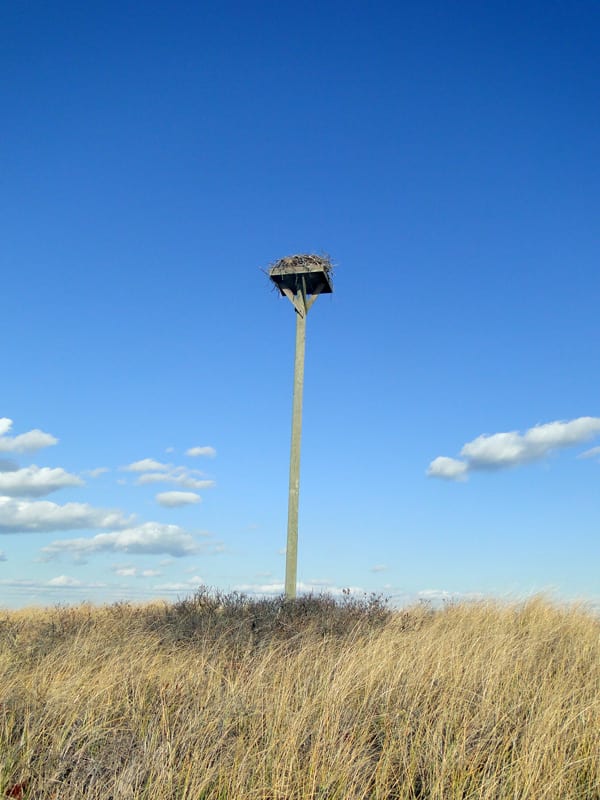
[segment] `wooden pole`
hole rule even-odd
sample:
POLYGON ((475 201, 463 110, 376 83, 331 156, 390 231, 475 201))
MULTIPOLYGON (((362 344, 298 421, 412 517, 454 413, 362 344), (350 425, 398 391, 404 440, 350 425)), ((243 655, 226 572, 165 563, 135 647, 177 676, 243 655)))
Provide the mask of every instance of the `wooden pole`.
POLYGON ((299 507, 300 455, 302 419, 306 326, 307 305, 306 297, 304 293, 296 295, 296 330, 292 428, 289 482, 288 517, 286 559, 285 594, 287 599, 296 598, 297 586, 298 513, 299 507))

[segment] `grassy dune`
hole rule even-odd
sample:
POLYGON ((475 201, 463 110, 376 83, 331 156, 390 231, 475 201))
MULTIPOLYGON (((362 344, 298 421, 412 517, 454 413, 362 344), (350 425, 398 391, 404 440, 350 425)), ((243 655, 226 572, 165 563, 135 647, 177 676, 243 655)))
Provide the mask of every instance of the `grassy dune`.
POLYGON ((581 609, 555 607, 541 598, 513 607, 485 603, 389 612, 377 599, 361 602, 310 597, 289 604, 280 600, 254 602, 235 596, 220 598, 200 593, 192 599, 174 604, 91 606, 0 613, 0 796, 64 800, 146 798, 150 800, 304 800, 510 798, 600 800, 600 620, 581 609))

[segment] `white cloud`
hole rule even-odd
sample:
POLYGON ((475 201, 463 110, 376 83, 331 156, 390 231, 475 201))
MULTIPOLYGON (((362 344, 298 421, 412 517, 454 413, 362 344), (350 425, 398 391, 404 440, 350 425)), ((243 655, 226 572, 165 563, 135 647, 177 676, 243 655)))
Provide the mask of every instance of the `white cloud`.
POLYGON ((7 472, 0 472, 0 495, 37 497, 42 496, 66 487, 80 486, 84 485, 84 480, 59 468, 39 467, 34 464, 28 467, 7 472))
POLYGON ((570 447, 593 438, 600 433, 600 417, 580 417, 569 422, 549 422, 544 425, 537 425, 522 434, 512 431, 508 433, 497 433, 491 436, 479 436, 462 448, 461 455, 469 460, 471 468, 493 468, 525 463, 538 460, 559 447, 570 447))
POLYGON ((186 466, 160 462, 148 457, 118 469, 137 473, 141 473, 135 483, 140 486, 161 483, 170 483, 185 489, 197 490, 215 487, 215 481, 204 479, 204 473, 198 470, 191 469, 186 466))
POLYGON ((39 582, 28 579, 23 579, 11 578, 9 579, 0 579, 0 585, 5 586, 22 588, 39 588, 45 584, 39 582))
POLYGON ((192 457, 205 457, 214 458, 216 455, 216 449, 211 446, 196 446, 190 448, 186 451, 186 455, 192 457))
POLYGON ((0 562, 2 562, 7 561, 7 557, 4 551, 0 550, 0 562))
POLYGON ((65 575, 61 575, 56 577, 49 580, 47 586, 71 587, 81 587, 83 582, 75 578, 65 575))
POLYGON ((180 557, 196 553, 202 548, 190 534, 179 526, 154 522, 147 522, 134 527, 115 532, 98 534, 91 538, 80 538, 56 541, 41 550, 49 557, 54 557, 64 553, 73 555, 78 558, 96 553, 109 552, 117 552, 135 554, 164 554, 180 557))
POLYGON ((180 582, 167 582, 167 583, 155 585, 154 589, 158 591, 167 591, 171 592, 176 591, 185 591, 191 588, 188 583, 180 582))
POLYGON ((33 452, 46 447, 54 445, 58 443, 58 439, 50 434, 37 429, 12 437, 5 435, 12 429, 13 421, 8 418, 0 418, 0 452, 23 453, 33 452))
POLYGON ((500 433, 489 436, 483 435, 468 443, 461 449, 461 455, 468 459, 472 468, 495 468, 530 462, 542 458, 554 449, 571 446, 588 440, 600 434, 600 418, 582 417, 568 422, 558 421, 536 426, 527 430, 523 435, 516 432, 500 433))
POLYGON ((450 457, 439 456, 430 463, 427 472, 427 476, 441 478, 449 480, 465 480, 468 471, 468 467, 467 463, 450 457))
POLYGON ((156 473, 146 473, 139 476, 136 481, 136 485, 146 485, 159 483, 163 483, 176 482, 171 479, 171 473, 158 472, 156 473))
POLYGON ((283 594, 286 585, 282 582, 280 583, 241 583, 233 587, 235 592, 244 592, 244 594, 270 594, 274 595, 283 594))
POLYGON ((373 566, 370 570, 371 572, 376 573, 380 573, 388 570, 389 569, 387 565, 383 564, 378 564, 373 566))
POLYGON ((149 569, 140 570, 134 566, 126 564, 113 564, 111 568, 115 574, 121 577, 155 577, 162 574, 159 570, 149 569))
POLYGON ((556 449, 572 446, 591 439, 600 434, 600 417, 581 417, 570 421, 556 421, 532 427, 522 434, 516 431, 498 433, 491 435, 482 435, 464 445, 460 454, 465 460, 437 457, 429 466, 428 475, 457 480, 464 479, 468 472, 479 470, 494 470, 533 462, 544 458, 556 449))
POLYGON ((98 467, 93 469, 87 470, 83 473, 90 477, 95 478, 101 475, 110 471, 108 467, 98 467))
POLYGON ((600 446, 598 446, 585 451, 580 454, 577 458, 590 458, 600 456, 600 446))
MULTIPOLYGON (((322 594, 329 594, 335 596, 342 596, 348 593, 351 595, 363 595, 367 592, 362 588, 353 586, 349 587, 339 587, 325 581, 297 582, 297 590, 299 594, 305 594, 309 593, 317 595, 322 594)), ((250 595, 275 596, 284 594, 285 586, 283 582, 271 582, 273 583, 255 584, 241 584, 234 587, 234 590, 250 595)))
POLYGON ((175 592, 188 591, 192 589, 195 589, 199 586, 204 584, 204 580, 199 576, 195 576, 184 582, 169 582, 156 585, 152 588, 159 591, 175 592))
POLYGON ((177 485, 183 488, 192 489, 203 489, 212 488, 216 485, 214 480, 200 479, 193 477, 194 472, 185 470, 185 468, 176 468, 168 472, 157 472, 140 475, 136 482, 139 485, 147 485, 159 483, 169 483, 177 485))
POLYGON ((123 577, 135 577, 137 574, 137 568, 130 566, 116 566, 112 568, 116 575, 123 577))
POLYGON ((156 494, 156 501, 162 506, 172 508, 201 502, 201 497, 197 494, 193 492, 171 491, 156 494))
POLYGON ((100 582, 94 582, 86 583, 70 576, 62 575, 46 581, 41 581, 26 579, 0 579, 0 586, 18 589, 25 589, 30 596, 32 592, 38 592, 45 589, 62 589, 66 588, 73 589, 81 589, 86 590, 104 588, 107 584, 100 582))
POLYGON ((24 501, 0 496, 0 533, 39 532, 49 532, 61 530, 82 530, 89 529, 123 527, 131 522, 131 517, 126 518, 121 511, 95 508, 87 504, 79 503, 70 503, 59 505, 49 501, 24 501))
POLYGON ((150 458, 145 458, 140 460, 119 468, 124 471, 135 472, 157 471, 168 470, 172 467, 172 465, 163 463, 150 458))

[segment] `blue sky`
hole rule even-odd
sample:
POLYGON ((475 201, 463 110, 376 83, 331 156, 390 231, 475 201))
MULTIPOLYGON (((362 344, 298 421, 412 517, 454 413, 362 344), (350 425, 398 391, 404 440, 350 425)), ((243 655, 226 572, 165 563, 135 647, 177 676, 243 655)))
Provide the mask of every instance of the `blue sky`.
POLYGON ((335 293, 319 299, 308 317, 298 575, 303 587, 384 592, 399 602, 420 597, 521 596, 537 590, 599 602, 600 373, 596 370, 600 175, 600 6, 597 2, 245 3, 129 2, 90 4, 25 0, 0 8, 1 190, 2 371, 0 412, 0 606, 182 596, 200 585, 277 593, 283 582, 294 336, 293 307, 272 291, 261 269, 291 252, 327 252, 336 264, 335 293))

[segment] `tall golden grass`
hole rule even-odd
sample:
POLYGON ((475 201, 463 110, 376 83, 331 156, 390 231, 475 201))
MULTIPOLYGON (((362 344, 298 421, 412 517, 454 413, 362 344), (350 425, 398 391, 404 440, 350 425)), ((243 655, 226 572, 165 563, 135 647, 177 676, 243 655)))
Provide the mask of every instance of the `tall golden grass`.
POLYGON ((91 606, 0 613, 0 796, 64 800, 146 798, 150 800, 327 800, 457 798, 595 800, 600 799, 600 622, 593 614, 577 607, 559 607, 539 598, 520 605, 481 603, 388 612, 376 598, 364 602, 309 598, 289 604, 281 600, 254 602, 235 596, 216 598, 200 593, 194 598, 174 604, 91 606))

